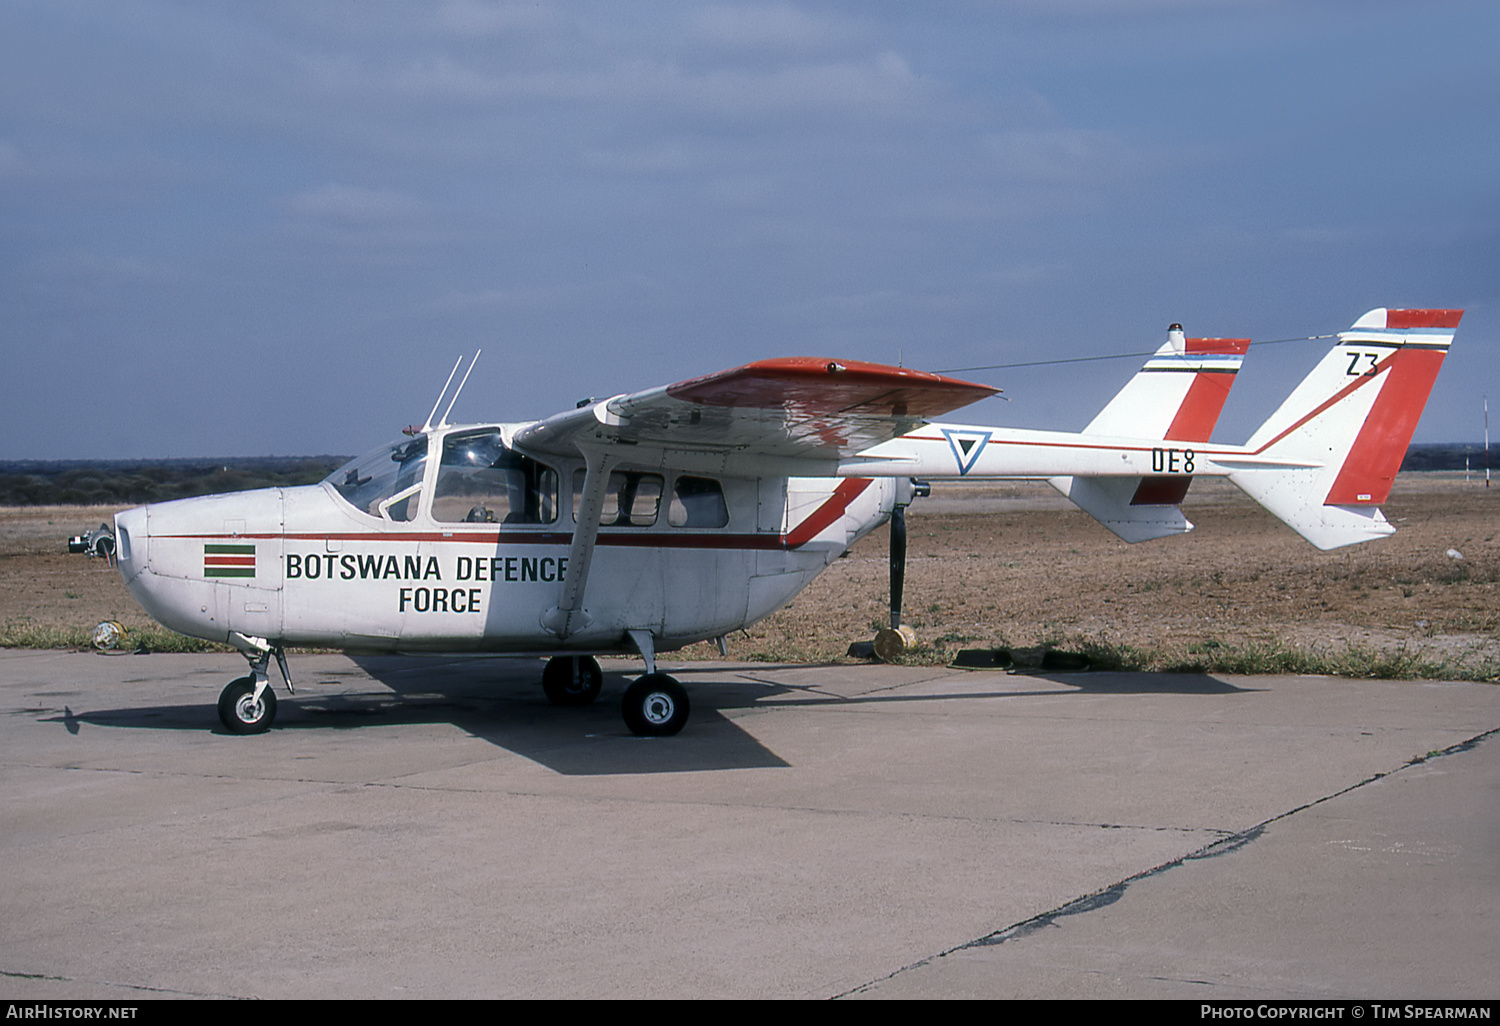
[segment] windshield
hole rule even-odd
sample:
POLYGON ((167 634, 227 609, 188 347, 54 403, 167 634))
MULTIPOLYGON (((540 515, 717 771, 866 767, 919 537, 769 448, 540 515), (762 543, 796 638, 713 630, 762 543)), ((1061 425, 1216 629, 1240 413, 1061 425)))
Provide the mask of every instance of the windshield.
POLYGON ((398 521, 408 521, 414 518, 427 458, 427 436, 421 435, 388 444, 342 466, 325 479, 349 502, 364 513, 398 521))

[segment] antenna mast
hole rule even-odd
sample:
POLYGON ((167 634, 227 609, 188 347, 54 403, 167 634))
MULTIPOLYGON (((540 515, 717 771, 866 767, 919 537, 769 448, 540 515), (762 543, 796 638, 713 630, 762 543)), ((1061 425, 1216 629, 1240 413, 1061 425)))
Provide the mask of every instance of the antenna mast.
POLYGON ((424 433, 432 429, 433 423, 433 418, 436 414, 437 408, 441 403, 449 388, 462 360, 461 356, 456 360, 455 365, 447 379, 436 400, 434 406, 421 430, 424 433))
POLYGON ((444 412, 442 421, 439 427, 448 427, 448 415, 467 381, 482 351, 478 349, 469 367, 450 400, 444 412))

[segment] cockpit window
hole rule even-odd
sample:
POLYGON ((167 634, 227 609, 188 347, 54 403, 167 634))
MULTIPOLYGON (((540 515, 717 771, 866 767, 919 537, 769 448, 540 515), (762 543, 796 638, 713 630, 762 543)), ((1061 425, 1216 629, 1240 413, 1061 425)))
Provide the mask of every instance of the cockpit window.
POLYGON ((448 436, 444 439, 433 503, 433 519, 446 523, 547 524, 557 519, 558 475, 553 469, 506 447, 497 429, 448 436))
POLYGON ((420 435, 384 446, 337 469, 325 481, 336 489, 340 495, 362 512, 394 521, 410 521, 415 517, 427 459, 427 436, 420 435))

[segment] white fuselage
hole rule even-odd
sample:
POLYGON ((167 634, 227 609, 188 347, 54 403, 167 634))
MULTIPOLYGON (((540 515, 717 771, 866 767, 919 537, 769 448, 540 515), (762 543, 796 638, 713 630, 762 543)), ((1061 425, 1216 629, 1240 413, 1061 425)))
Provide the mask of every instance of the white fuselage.
POLYGON ((786 604, 851 543, 887 519, 904 481, 788 478, 717 478, 723 511, 705 527, 680 511, 706 480, 657 469, 640 474, 656 492, 655 507, 633 496, 635 516, 600 525, 581 605, 584 615, 564 638, 544 624, 568 576, 576 503, 567 497, 583 476, 581 462, 547 467, 563 485, 540 522, 465 522, 444 511, 443 455, 445 439, 476 427, 432 433, 429 458, 409 479, 410 502, 392 519, 392 502, 354 504, 333 482, 156 503, 122 512, 115 517, 121 572, 134 598, 158 621, 183 634, 223 642, 237 634, 285 645, 385 651, 464 650, 521 653, 634 651, 628 631, 650 631, 659 651, 717 637, 758 621, 786 604))

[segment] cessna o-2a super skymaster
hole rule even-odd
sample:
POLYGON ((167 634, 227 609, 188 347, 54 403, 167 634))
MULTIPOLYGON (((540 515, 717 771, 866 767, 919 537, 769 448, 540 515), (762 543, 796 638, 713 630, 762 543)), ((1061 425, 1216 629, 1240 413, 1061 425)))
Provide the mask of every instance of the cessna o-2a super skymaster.
POLYGON ((226 686, 217 705, 225 727, 236 734, 265 731, 277 710, 267 671, 273 655, 290 690, 284 647, 319 646, 358 651, 463 651, 551 657, 541 679, 550 701, 586 705, 600 693, 598 654, 639 654, 647 671, 624 692, 623 719, 639 735, 675 735, 689 716, 686 692, 656 666, 657 653, 724 636, 778 611, 856 540, 889 518, 893 527, 892 628, 899 627, 904 507, 924 488, 916 479, 982 477, 1045 479, 1112 531, 1130 543, 1190 531, 1179 505, 1193 476, 1225 476, 1316 546, 1325 550, 1393 533, 1381 510, 1461 316, 1458 310, 1377 309, 1363 315, 1243 447, 1209 442, 1249 339, 1189 339, 1173 324, 1166 343, 1081 434, 938 423, 930 420, 995 393, 991 387, 896 367, 828 359, 778 359, 583 405, 539 422, 450 426, 444 417, 338 469, 319 485, 251 491, 152 504, 118 513, 112 534, 120 571, 136 600, 160 623, 183 634, 231 644, 247 656, 251 673, 226 686))

